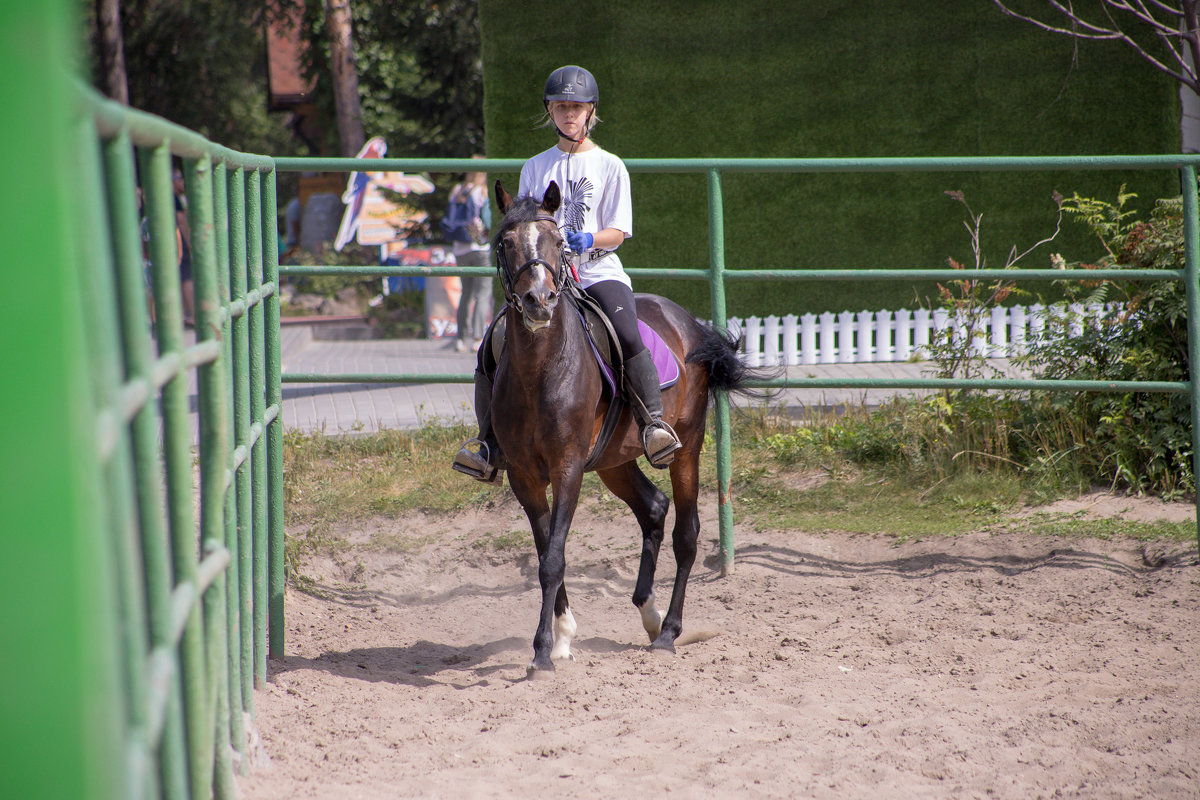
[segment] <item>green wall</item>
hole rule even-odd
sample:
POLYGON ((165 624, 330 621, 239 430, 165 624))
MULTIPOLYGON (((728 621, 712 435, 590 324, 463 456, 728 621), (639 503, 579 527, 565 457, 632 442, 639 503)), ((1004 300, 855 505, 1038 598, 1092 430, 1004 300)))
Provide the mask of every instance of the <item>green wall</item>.
MULTIPOLYGON (((481 0, 487 150, 489 157, 527 157, 553 144, 553 134, 535 128, 546 75, 562 64, 577 63, 593 71, 601 87, 596 142, 623 157, 827 157, 1177 153, 1179 145, 1177 86, 1114 43, 1073 43, 1004 16, 987 0, 953 0, 796 3, 792 0, 630 2, 625 0, 555 4, 481 0)), ((1001 266, 1013 244, 1021 250, 1054 231, 1053 191, 1113 198, 1122 182, 1147 202, 1178 191, 1174 174, 1043 173, 725 175, 726 260, 728 268, 905 268, 945 266, 947 257, 972 263, 963 207, 945 196, 944 190, 962 190, 974 211, 983 213, 983 239, 989 266, 1001 266)), ((707 267, 706 177, 634 174, 635 235, 620 250, 627 267, 707 267)), ((915 297, 933 294, 931 284, 759 282, 730 284, 730 315, 915 307, 915 297)), ((1095 248, 1078 225, 1068 225, 1059 240, 1021 265, 1047 267, 1050 252, 1061 252, 1071 261, 1095 256, 1095 248)), ((700 313, 708 309, 708 286, 699 282, 638 280, 635 288, 669 295, 700 313)), ((516 175, 499 176, 515 188, 516 175)))

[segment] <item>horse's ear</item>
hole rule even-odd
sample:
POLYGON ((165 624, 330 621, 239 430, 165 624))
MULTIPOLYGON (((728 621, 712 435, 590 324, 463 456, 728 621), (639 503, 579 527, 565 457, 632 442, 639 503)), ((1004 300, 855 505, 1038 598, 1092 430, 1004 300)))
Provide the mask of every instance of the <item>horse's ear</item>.
POLYGON ((507 191, 502 187, 502 182, 498 179, 494 185, 495 197, 497 205, 500 210, 501 214, 505 214, 513 204, 513 200, 507 191))
POLYGON ((541 208, 552 215, 556 212, 561 203, 561 193, 556 181, 551 181, 546 191, 541 204, 541 208))

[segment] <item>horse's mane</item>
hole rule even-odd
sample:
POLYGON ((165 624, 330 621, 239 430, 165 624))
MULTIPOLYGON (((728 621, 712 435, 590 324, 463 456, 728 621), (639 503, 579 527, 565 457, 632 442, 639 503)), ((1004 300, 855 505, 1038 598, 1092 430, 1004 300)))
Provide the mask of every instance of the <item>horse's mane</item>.
POLYGON ((538 217, 545 216, 545 212, 541 210, 539 202, 532 197, 527 196, 516 199, 503 218, 493 239, 494 246, 501 232, 516 224, 526 223, 535 221, 538 217))

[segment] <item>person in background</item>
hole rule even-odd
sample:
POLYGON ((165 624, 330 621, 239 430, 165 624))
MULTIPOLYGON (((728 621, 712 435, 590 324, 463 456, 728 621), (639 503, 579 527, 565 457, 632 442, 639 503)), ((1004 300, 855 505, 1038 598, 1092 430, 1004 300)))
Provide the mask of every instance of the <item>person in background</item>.
POLYGON ((285 223, 285 233, 283 245, 283 253, 299 246, 302 210, 302 206, 299 197, 293 197, 286 206, 284 217, 285 223))
POLYGON ((174 199, 177 227, 180 243, 180 282, 185 326, 192 326, 194 322, 194 284, 192 274, 190 239, 190 227, 184 176, 180 170, 175 170, 173 174, 174 199))
MULTIPOLYGON (((490 266, 489 232, 491 225, 491 214, 486 182, 486 174, 482 172, 471 172, 451 191, 447 213, 442 226, 444 232, 452 243, 457 266, 490 266)), ((454 347, 459 353, 478 348, 494 310, 493 279, 490 275, 462 276, 462 291, 457 310, 457 335, 454 347)))

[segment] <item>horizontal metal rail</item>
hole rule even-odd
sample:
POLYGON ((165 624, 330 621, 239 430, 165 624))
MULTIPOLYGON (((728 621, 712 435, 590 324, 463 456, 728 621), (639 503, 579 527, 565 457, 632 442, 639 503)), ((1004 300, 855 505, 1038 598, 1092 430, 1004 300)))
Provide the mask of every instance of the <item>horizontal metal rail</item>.
MULTIPOLYGON (((726 325, 725 284, 731 281, 918 281, 922 280, 1085 281, 1183 281, 1187 287, 1189 308, 1189 346, 1193 371, 1188 382, 1089 381, 1034 379, 949 379, 781 378, 751 382, 755 386, 767 388, 831 388, 974 389, 1036 391, 1150 392, 1189 394, 1192 400, 1194 473, 1200 476, 1200 386, 1194 372, 1200 368, 1200 307, 1197 282, 1200 271, 1200 233, 1194 192, 1184 192, 1188 262, 1184 270, 1122 269, 797 269, 727 268, 725 264, 722 175, 732 173, 894 173, 1125 170, 1180 170, 1182 186, 1195 187, 1200 154, 1158 155, 862 158, 674 159, 631 158, 624 161, 630 173, 694 173, 708 176, 710 268, 626 268, 631 277, 708 281, 711 286, 712 322, 720 328, 726 325)), ((395 158, 373 159, 329 158, 281 158, 274 161, 279 171, 519 172, 524 159, 395 158)), ((723 572, 733 569, 730 445, 727 397, 717 396, 718 501, 723 572)), ((492 274, 490 268, 355 265, 331 267, 281 266, 281 276, 335 275, 371 277, 492 274)), ((289 373, 279 376, 282 383, 472 383, 473 375, 344 373, 334 374, 289 373)), ((1200 492, 1197 498, 1197 538, 1200 543, 1200 492)))
MULTIPOLYGON (((1188 165, 1200 168, 1200 154, 1148 155, 952 157, 798 158, 630 158, 623 161, 630 172, 706 174, 714 170, 725 173, 983 172, 1176 169, 1188 165)), ((491 173, 520 172, 526 159, 398 158, 366 159, 344 158, 278 158, 273 161, 280 172, 314 171, 333 172, 371 171, 444 172, 483 171, 491 173)))

